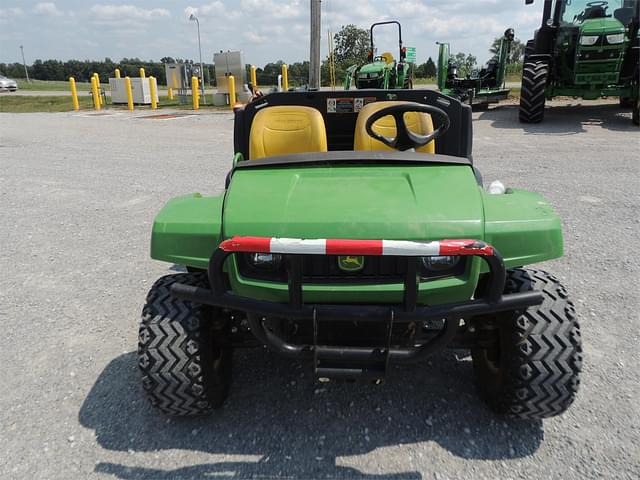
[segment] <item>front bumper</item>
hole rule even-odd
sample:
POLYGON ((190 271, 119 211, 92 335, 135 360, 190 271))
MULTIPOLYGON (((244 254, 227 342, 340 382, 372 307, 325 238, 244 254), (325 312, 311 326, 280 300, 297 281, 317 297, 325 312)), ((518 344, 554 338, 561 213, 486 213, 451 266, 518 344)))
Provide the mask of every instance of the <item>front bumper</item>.
MULTIPOLYGON (((309 240, 236 237, 221 243, 210 259, 208 271, 211 290, 182 284, 173 285, 172 292, 176 297, 199 303, 245 312, 253 335, 273 351, 292 358, 314 358, 317 375, 330 377, 343 376, 367 376, 368 368, 318 368, 321 361, 336 361, 366 365, 372 362, 416 362, 449 344, 458 331, 460 319, 506 311, 522 309, 542 303, 542 295, 537 292, 503 294, 506 274, 502 257, 496 249, 484 242, 473 240, 445 240, 438 242, 413 242, 338 240, 309 240), (406 271, 404 277, 404 292, 402 304, 384 305, 354 305, 304 304, 301 254, 336 255, 392 255, 406 257, 406 271), (488 280, 480 297, 461 302, 428 306, 417 305, 420 256, 451 255, 480 256, 489 266, 488 280), (229 292, 223 268, 226 258, 235 253, 281 253, 287 262, 289 303, 285 304, 242 297, 229 292), (317 345, 318 324, 325 321, 354 322, 382 322, 387 324, 389 333, 385 346, 373 348, 317 345), (419 322, 445 319, 444 326, 436 337, 424 344, 396 348, 391 345, 391 331, 395 322, 419 322), (289 344, 265 325, 266 318, 282 318, 313 323, 314 343, 303 345, 289 344)), ((379 370, 373 370, 373 377, 379 376, 379 370)))

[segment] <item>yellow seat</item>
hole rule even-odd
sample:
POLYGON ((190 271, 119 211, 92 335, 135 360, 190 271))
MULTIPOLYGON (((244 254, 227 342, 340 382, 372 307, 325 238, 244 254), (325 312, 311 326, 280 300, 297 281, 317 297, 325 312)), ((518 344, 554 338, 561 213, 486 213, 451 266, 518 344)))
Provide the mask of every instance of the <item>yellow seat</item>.
POLYGON ((302 106, 274 106, 261 109, 255 116, 251 125, 249 155, 251 160, 274 156, 312 152, 327 152, 327 139, 324 121, 320 112, 314 108, 302 106))
POLYGON ((386 63, 389 64, 393 63, 394 62, 394 58, 391 52, 384 52, 380 57, 384 58, 386 63))
MULTIPOLYGON (((373 114, 384 108, 403 103, 405 104, 410 102, 386 101, 381 101, 367 104, 358 114, 355 130, 354 141, 354 150, 358 151, 389 150, 395 150, 390 147, 368 135, 366 131, 366 123, 369 117, 373 114)), ((434 129, 431 115, 425 113, 409 112, 404 115, 406 126, 414 133, 421 135, 426 135, 432 133, 434 129)), ((394 138, 396 135, 396 127, 394 118, 391 116, 386 116, 375 122, 372 129, 377 133, 387 137, 394 138)), ((417 152, 435 154, 435 140, 425 145, 416 149, 417 152)))

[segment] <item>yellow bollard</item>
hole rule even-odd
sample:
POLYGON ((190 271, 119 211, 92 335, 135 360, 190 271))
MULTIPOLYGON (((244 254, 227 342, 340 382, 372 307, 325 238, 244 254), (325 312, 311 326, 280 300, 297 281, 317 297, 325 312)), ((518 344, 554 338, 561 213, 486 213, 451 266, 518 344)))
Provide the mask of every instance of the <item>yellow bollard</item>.
POLYGON ((133 95, 132 90, 131 81, 130 77, 126 76, 125 79, 125 86, 127 97, 128 106, 128 110, 132 111, 134 110, 133 95))
POLYGON ((100 110, 101 108, 101 104, 99 95, 99 91, 98 82, 95 75, 94 74, 91 78, 91 89, 94 105, 94 109, 96 110, 100 110))
POLYGON ((168 89, 168 98, 169 100, 173 100, 174 99, 173 90, 170 86, 168 89))
POLYGON ((121 73, 119 68, 116 68, 115 71, 115 78, 121 78, 121 73))
POLYGON ((252 86, 254 94, 256 93, 258 89, 257 80, 257 70, 256 68, 253 64, 250 68, 250 79, 252 86))
POLYGON ((229 100, 229 102, 231 109, 233 109, 236 103, 236 92, 235 79, 233 75, 229 75, 228 78, 229 100))
POLYGON ((139 74, 140 78, 145 78, 145 71, 143 67, 140 67, 139 70, 139 74))
POLYGON ((287 64, 283 64, 282 67, 282 83, 283 91, 288 91, 288 68, 287 64))
POLYGON ((192 93, 193 109, 195 110, 199 110, 199 94, 198 79, 196 76, 192 76, 192 93))
POLYGON ((69 80, 71 92, 72 100, 73 107, 75 111, 79 111, 79 104, 77 92, 76 83, 74 77, 70 77, 69 80))
POLYGON ((157 107, 157 99, 156 82, 154 77, 150 75, 149 80, 149 81, 151 100, 151 109, 156 111, 157 107))
POLYGON ((98 96, 100 103, 101 106, 105 105, 104 104, 104 100, 101 94, 101 87, 100 78, 98 73, 94 73, 93 75, 96 79, 96 83, 98 88, 98 96))

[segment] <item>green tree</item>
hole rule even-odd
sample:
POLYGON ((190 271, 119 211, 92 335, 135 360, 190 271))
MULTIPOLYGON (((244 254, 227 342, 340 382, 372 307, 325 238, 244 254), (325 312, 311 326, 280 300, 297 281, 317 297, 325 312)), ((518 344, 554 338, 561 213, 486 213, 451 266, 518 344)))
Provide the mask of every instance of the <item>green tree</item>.
MULTIPOLYGON (((508 57, 507 63, 510 64, 520 62, 524 59, 525 44, 518 39, 514 39, 511 45, 510 53, 508 57)), ((494 40, 489 50, 492 55, 497 58, 500 50, 500 43, 503 37, 499 37, 494 40)))
POLYGON ((466 54, 461 51, 453 56, 455 63, 457 64, 459 73, 458 74, 459 77, 468 77, 477 66, 477 59, 474 55, 470 54, 466 54))
POLYGON ((366 63, 370 47, 370 40, 368 31, 360 28, 352 24, 341 27, 340 31, 334 35, 334 60, 337 66, 344 68, 354 64, 366 63))
POLYGON ((437 72, 437 68, 435 62, 430 56, 426 62, 416 67, 414 72, 416 78, 431 78, 436 76, 437 72))

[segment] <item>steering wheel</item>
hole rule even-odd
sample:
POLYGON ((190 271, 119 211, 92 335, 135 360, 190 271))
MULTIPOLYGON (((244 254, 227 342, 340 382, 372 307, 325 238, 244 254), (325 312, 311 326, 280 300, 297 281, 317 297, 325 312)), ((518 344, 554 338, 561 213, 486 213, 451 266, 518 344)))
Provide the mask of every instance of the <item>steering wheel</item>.
POLYGON ((368 135, 377 140, 392 148, 400 151, 404 151, 421 147, 442 136, 450 128, 450 119, 448 114, 439 108, 433 106, 411 102, 412 103, 401 103, 384 108, 372 114, 368 119, 366 123, 366 131, 368 135), (404 119, 404 114, 409 112, 424 113, 437 116, 441 120, 441 124, 436 130, 429 134, 425 135, 419 135, 409 130, 404 119), (394 119, 397 133, 395 138, 386 137, 374 131, 373 128, 374 123, 385 116, 392 116, 394 119))

